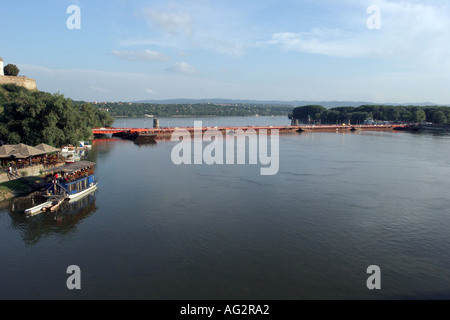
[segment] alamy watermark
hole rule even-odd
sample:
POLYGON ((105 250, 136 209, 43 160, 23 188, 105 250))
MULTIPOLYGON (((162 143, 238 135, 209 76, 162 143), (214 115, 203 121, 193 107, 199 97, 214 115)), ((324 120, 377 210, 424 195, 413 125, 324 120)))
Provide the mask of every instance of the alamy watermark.
POLYGON ((268 137, 269 133, 267 129, 237 129, 228 134, 221 131, 216 128, 208 128, 204 130, 201 121, 195 121, 193 132, 186 129, 178 129, 173 132, 171 136, 171 141, 180 141, 172 150, 171 156, 172 162, 176 165, 198 165, 202 164, 211 165, 217 164, 218 165, 247 164, 247 157, 249 165, 255 165, 259 164, 264 166, 260 168, 260 175, 277 175, 279 168, 279 130, 275 129, 270 129, 270 141, 268 137), (210 143, 205 146, 204 142, 210 143))
POLYGON ((381 270, 379 266, 375 265, 372 265, 368 267, 366 272, 367 274, 371 274, 367 280, 366 285, 369 290, 381 290, 381 270))
POLYGON ((66 25, 69 30, 80 30, 81 28, 81 10, 79 6, 77 5, 71 5, 67 8, 66 13, 71 15, 66 19, 66 25))
POLYGON ((370 5, 367 9, 367 13, 372 15, 367 19, 366 24, 368 29, 372 30, 377 29, 381 29, 381 12, 380 7, 379 7, 375 5, 370 5))
POLYGON ((67 268, 66 273, 71 275, 67 278, 66 285, 69 290, 81 290, 81 270, 79 266, 76 265, 72 265, 67 268))

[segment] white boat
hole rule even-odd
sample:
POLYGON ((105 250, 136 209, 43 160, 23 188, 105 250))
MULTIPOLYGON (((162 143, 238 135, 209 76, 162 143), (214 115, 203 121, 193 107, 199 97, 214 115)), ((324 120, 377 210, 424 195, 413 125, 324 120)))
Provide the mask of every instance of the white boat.
POLYGON ((25 214, 32 216, 40 212, 46 207, 52 204, 52 201, 49 201, 45 202, 36 206, 25 210, 25 214))
POLYGON ((65 154, 72 153, 76 153, 76 148, 72 145, 66 145, 68 146, 63 146, 61 150, 61 153, 65 154))
POLYGON ((68 154, 65 158, 65 163, 73 163, 81 160, 80 156, 76 153, 72 153, 68 154))
POLYGON ((64 201, 64 197, 55 197, 48 200, 47 201, 36 206, 25 210, 24 212, 29 216, 33 216, 43 211, 52 212, 58 209, 63 201, 64 201))

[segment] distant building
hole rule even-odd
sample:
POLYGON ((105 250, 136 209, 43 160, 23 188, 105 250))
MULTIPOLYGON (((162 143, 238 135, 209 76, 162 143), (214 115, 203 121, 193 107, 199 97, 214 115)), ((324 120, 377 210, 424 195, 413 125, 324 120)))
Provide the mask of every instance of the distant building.
POLYGON ((36 80, 25 77, 20 76, 22 77, 5 76, 4 73, 4 61, 1 57, 0 59, 0 85, 4 84, 8 84, 12 83, 18 86, 21 86, 26 88, 30 90, 37 90, 36 80))

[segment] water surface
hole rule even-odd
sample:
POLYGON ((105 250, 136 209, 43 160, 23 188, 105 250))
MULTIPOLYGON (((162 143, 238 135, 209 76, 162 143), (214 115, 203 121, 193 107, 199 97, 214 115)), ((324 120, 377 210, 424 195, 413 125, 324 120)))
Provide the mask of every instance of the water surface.
MULTIPOLYGON (((379 132, 358 132, 344 134, 326 133, 280 135, 280 167, 277 176, 260 176, 260 165, 173 165, 170 153, 177 142, 163 141, 148 145, 137 145, 131 141, 108 139, 95 140, 88 159, 97 162, 98 191, 78 203, 53 214, 43 214, 27 219, 18 207, 5 202, 0 212, 0 299, 371 299, 450 298, 450 239, 448 235, 450 224, 449 198, 450 176, 450 135, 379 132), (66 288, 66 268, 77 264, 81 269, 82 290, 73 292, 66 288), (377 264, 382 271, 381 290, 371 291, 366 288, 367 268, 377 264)), ((250 118, 229 118, 197 118, 207 125, 267 125, 290 124, 284 117, 250 118)), ((147 127, 152 125, 151 119, 119 119, 115 126, 147 127)), ((161 126, 193 126, 193 119, 160 119, 161 126)))

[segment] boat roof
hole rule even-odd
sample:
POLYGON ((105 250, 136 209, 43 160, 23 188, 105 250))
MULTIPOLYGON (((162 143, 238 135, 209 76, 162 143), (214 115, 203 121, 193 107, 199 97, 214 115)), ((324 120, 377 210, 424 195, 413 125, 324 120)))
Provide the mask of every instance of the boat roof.
POLYGON ((97 163, 86 161, 81 161, 73 163, 72 163, 61 166, 48 169, 43 171, 44 172, 59 172, 68 173, 75 172, 79 170, 91 167, 95 165, 97 163))

